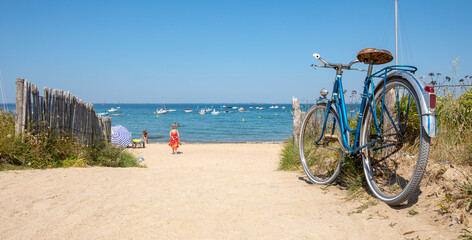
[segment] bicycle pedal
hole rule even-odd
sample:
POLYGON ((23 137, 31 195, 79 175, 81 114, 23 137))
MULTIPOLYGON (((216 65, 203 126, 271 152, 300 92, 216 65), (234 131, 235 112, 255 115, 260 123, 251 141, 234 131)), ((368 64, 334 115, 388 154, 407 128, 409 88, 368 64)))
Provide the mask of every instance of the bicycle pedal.
POLYGON ((338 137, 337 135, 325 134, 324 136, 326 140, 331 141, 338 141, 338 137))

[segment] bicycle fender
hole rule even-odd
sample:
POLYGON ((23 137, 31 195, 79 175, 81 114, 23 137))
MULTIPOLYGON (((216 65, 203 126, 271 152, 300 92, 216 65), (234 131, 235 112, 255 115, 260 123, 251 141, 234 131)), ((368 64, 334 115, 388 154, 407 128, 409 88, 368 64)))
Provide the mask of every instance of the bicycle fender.
MULTIPOLYGON (((434 110, 430 110, 429 106, 430 100, 430 93, 425 91, 424 88, 425 86, 423 82, 419 80, 413 73, 405 71, 397 70, 387 75, 387 80, 394 78, 402 78, 408 81, 413 87, 417 94, 419 98, 419 104, 423 114, 422 118, 423 124, 425 130, 429 137, 435 137, 437 134, 437 124, 436 115, 434 110)), ((383 81, 378 84, 383 84, 383 81)))

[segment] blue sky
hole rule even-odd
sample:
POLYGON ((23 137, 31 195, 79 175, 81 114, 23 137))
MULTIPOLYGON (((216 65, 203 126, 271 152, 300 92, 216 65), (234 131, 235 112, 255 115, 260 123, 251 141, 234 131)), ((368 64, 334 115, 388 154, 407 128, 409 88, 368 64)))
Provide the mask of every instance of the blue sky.
MULTIPOLYGON (((249 102, 268 103, 289 103, 293 95, 304 101, 318 96, 320 87, 331 88, 335 72, 325 69, 313 71, 308 65, 317 61, 311 55, 316 52, 329 61, 346 63, 354 59, 361 49, 371 47, 386 49, 394 53, 394 0, 344 1, 247 1, 243 0, 225 1, 43 1, 1 0, 0 5, 0 75, 8 102, 14 102, 15 78, 25 78, 41 87, 45 86, 70 91, 88 102, 153 103, 245 103, 249 102)), ((418 66, 420 76, 435 71, 448 76, 452 70, 452 61, 459 56, 459 76, 472 75, 472 15, 472 0, 400 1, 400 18, 401 34, 400 63, 418 66)), ((362 87, 363 74, 347 71, 344 77, 344 88, 358 90, 362 87)))

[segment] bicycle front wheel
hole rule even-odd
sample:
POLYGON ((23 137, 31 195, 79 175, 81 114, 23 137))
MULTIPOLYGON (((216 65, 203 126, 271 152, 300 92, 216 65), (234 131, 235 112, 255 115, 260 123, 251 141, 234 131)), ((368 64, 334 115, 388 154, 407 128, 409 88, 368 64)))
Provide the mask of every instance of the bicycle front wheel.
POLYGON ((374 101, 368 104, 361 132, 360 145, 372 144, 363 149, 363 159, 365 173, 369 187, 376 197, 390 205, 397 205, 408 199, 417 189, 427 165, 430 145, 430 138, 424 130, 421 116, 422 112, 419 103, 419 96, 408 81, 400 78, 387 81, 384 95, 384 88, 376 88, 374 101))
POLYGON ((341 142, 341 134, 339 124, 339 118, 335 111, 331 108, 328 112, 325 104, 313 106, 307 113, 301 127, 299 142, 299 150, 302 164, 305 172, 310 180, 318 184, 329 184, 333 182, 339 174, 344 156, 343 146, 341 142))

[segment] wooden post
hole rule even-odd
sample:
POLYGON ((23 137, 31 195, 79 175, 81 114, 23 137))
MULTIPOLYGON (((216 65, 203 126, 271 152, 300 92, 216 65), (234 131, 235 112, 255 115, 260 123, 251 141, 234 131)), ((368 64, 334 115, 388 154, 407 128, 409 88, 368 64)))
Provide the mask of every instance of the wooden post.
POLYGON ((299 136, 301 124, 302 121, 301 118, 300 104, 295 96, 292 97, 293 117, 293 134, 294 144, 297 145, 298 145, 299 136))
POLYGON ((60 133, 64 132, 63 131, 64 125, 64 110, 64 93, 62 90, 58 90, 58 128, 60 133))
POLYGON ((39 91, 36 85, 32 84, 31 86, 32 90, 32 112, 31 125, 31 129, 35 135, 39 133, 39 122, 40 124, 39 117, 40 112, 39 114, 40 109, 39 102, 39 91))
POLYGON ((78 114, 78 101, 75 95, 72 95, 72 107, 73 105, 72 114, 73 114, 72 116, 71 123, 72 133, 71 135, 77 138, 78 138, 77 131, 78 122, 77 118, 78 114))
MULTIPOLYGON (((45 129, 44 126, 44 122, 45 106, 45 101, 44 96, 40 96, 39 98, 40 102, 40 117, 39 115, 40 126, 39 130, 41 134, 44 133, 45 129)), ((38 90, 39 92, 39 89, 38 90)))
POLYGON ((26 105, 25 124, 25 129, 31 130, 32 109, 31 92, 32 87, 32 83, 28 82, 27 81, 26 96, 26 105))
POLYGON ((25 101, 24 96, 24 88, 26 80, 21 78, 17 78, 16 81, 16 99, 15 130, 15 135, 18 136, 24 132, 24 125, 25 109, 24 105, 25 101))
POLYGON ((50 89, 48 88, 44 88, 44 109, 43 122, 44 120, 44 131, 48 131, 50 124, 49 125, 50 119, 50 89))
POLYGON ((104 121, 106 140, 109 142, 111 141, 111 118, 107 117, 106 118, 105 116, 104 121))

